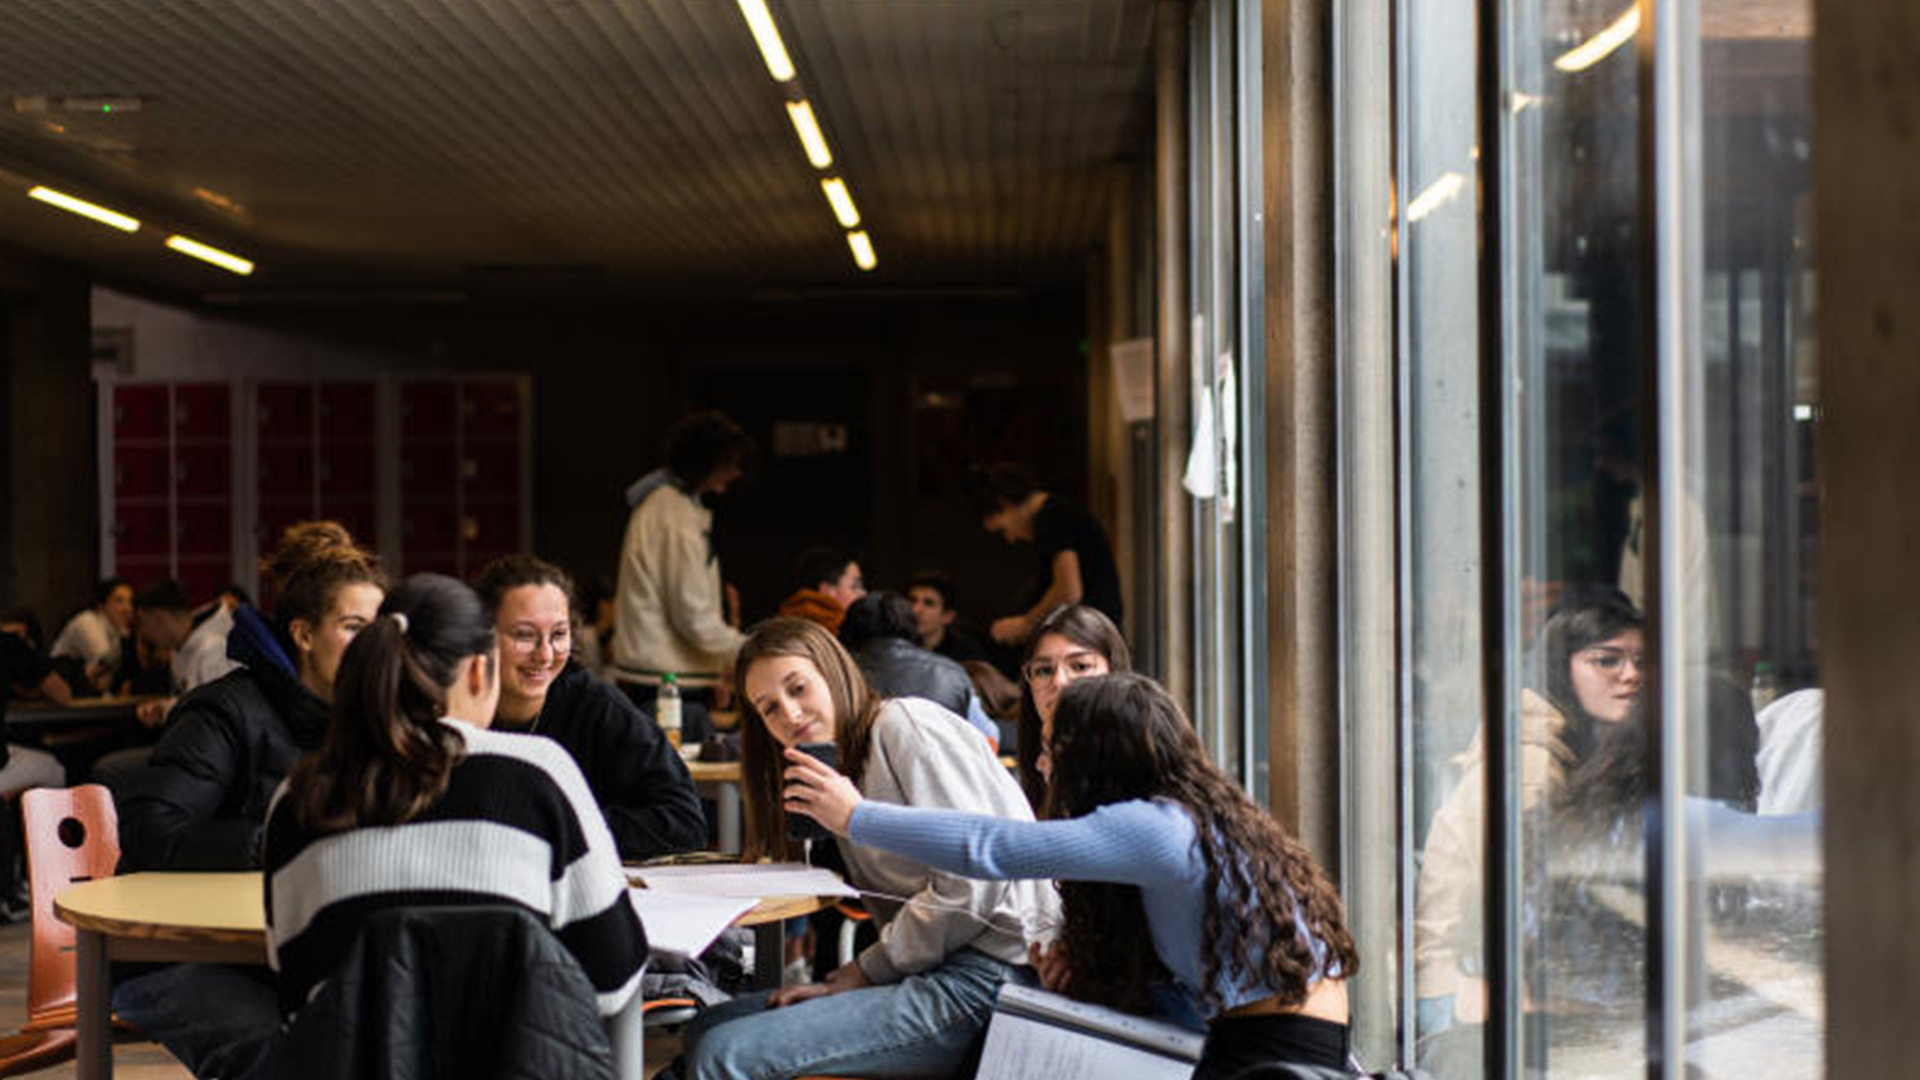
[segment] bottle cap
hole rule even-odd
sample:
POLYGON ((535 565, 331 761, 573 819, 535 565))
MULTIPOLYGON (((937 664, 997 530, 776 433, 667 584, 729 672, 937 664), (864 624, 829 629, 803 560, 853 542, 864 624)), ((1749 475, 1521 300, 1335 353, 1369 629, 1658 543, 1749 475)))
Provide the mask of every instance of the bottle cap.
POLYGON ((661 677, 661 683, 664 685, 673 685, 677 684, 677 678, 676 674, 670 672, 668 673, 663 673, 661 677))

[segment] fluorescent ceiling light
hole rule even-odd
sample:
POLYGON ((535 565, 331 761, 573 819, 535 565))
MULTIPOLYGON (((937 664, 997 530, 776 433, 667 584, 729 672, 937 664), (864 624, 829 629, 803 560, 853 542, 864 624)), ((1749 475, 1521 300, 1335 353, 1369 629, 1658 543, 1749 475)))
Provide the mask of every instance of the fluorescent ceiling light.
POLYGON ((847 233, 847 240, 857 265, 862 271, 872 271, 878 263, 868 232, 861 230, 847 233))
POLYGON ((738 5, 749 26, 771 76, 778 82, 784 83, 794 78, 795 70, 775 23, 763 0, 738 0, 738 5))
POLYGON ((828 168, 834 160, 825 139, 818 125, 809 101, 787 102, 790 118, 810 162, 817 168, 828 168))
POLYGON ((1554 60, 1554 67, 1562 72, 1577 73, 1590 68, 1632 39, 1640 28, 1640 12, 1637 5, 1630 8, 1614 22, 1587 41, 1554 60))
POLYGON ((36 186, 28 191, 29 197, 107 225, 124 232, 131 233, 139 229, 140 223, 137 219, 44 186, 36 186))
POLYGON ((1794 406, 1793 412, 1794 420, 1802 422, 1811 422, 1815 417, 1815 407, 1811 404, 1799 403, 1794 406))
POLYGON ((860 224, 860 215, 842 178, 832 178, 820 181, 822 188, 840 224, 847 228, 854 228, 860 224))
POLYGON ((1411 201, 1407 207, 1406 218, 1409 223, 1420 221, 1456 196, 1465 184, 1465 178, 1457 172, 1447 172, 1437 179, 1411 201))
POLYGON ((165 242, 165 246, 180 253, 205 261, 239 275, 251 275, 255 265, 251 261, 180 235, 171 235, 165 242))

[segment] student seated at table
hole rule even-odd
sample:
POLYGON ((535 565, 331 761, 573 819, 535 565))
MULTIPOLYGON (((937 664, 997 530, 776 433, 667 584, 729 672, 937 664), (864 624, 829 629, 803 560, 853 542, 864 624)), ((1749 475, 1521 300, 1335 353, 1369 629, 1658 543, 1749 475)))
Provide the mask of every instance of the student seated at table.
POLYGON ((1020 670, 1021 690, 1015 747, 1018 777, 1036 811, 1045 806, 1048 785, 1038 765, 1046 734, 1062 690, 1079 679, 1131 670, 1131 652, 1120 630, 1099 610, 1083 605, 1067 605, 1046 615, 1029 638, 1020 670))
POLYGON ((279 975, 280 1005, 292 1017, 347 953, 365 919, 378 911, 400 907, 503 904, 526 908, 548 925, 585 970, 603 1016, 624 1009, 639 987, 648 949, 611 836, 580 771, 566 751, 552 742, 486 731, 501 696, 501 659, 492 623, 474 591, 455 579, 424 573, 407 579, 388 596, 376 619, 353 640, 340 665, 330 723, 320 749, 297 765, 275 796, 265 831, 266 913, 270 962, 279 975))
MULTIPOLYGON (((15 623, 0 624, 0 727, 4 724, 8 699, 18 696, 38 697, 52 705, 68 705, 72 700, 71 689, 48 658, 40 654, 24 633, 25 627, 15 623)), ((10 796, 33 787, 57 787, 66 784, 65 770, 53 755, 42 749, 0 742, 0 795, 10 796)))
POLYGON ((1143 675, 1117 674, 1078 681, 1064 690, 1048 728, 1041 766, 1050 778, 1048 820, 1036 822, 897 805, 869 798, 845 777, 801 754, 787 753, 786 810, 811 816, 863 850, 878 849, 950 872, 994 880, 1059 878, 1065 916, 1058 943, 1034 953, 1044 984, 1076 998, 1147 1013, 1165 998, 1156 982, 1170 972, 1176 988, 1198 1006, 1210 1032, 1194 1080, 1217 1080, 1258 1064, 1283 1061, 1345 1070, 1349 1048, 1346 982, 1358 965, 1338 893, 1302 847, 1207 759, 1191 725, 1165 691, 1143 675))
POLYGON ((101 582, 95 591, 92 604, 73 615, 62 628, 48 652, 55 659, 70 658, 82 661, 88 681, 96 692, 108 691, 112 677, 121 664, 123 643, 132 629, 134 610, 134 586, 124 578, 112 577, 101 582))
MULTIPOLYGON (((863 892, 880 928, 878 941, 821 982, 740 998, 701 1014, 686 1030, 686 1080, 795 1077, 818 1072, 855 1076, 943 1076, 958 1073, 982 1033, 1000 986, 1010 981, 1032 986, 1035 976, 1026 962, 1026 938, 1049 927, 1059 912, 1052 890, 1041 882, 974 882, 859 843, 840 842, 849 881, 863 892)), ((779 858, 799 858, 801 845, 788 839, 780 797, 782 748, 828 742, 866 796, 880 802, 956 809, 1032 821, 1024 797, 976 731, 944 709, 917 699, 880 700, 869 691, 854 661, 828 631, 804 619, 774 618, 752 629, 737 661, 749 847, 779 858)))
POLYGON ((686 767, 656 724, 622 693, 572 661, 571 580, 559 567, 530 556, 509 556, 487 565, 474 583, 500 641, 502 662, 498 708, 491 718, 495 730, 543 735, 564 747, 583 772, 615 838, 621 858, 634 861, 705 847, 707 832, 699 797, 686 767))

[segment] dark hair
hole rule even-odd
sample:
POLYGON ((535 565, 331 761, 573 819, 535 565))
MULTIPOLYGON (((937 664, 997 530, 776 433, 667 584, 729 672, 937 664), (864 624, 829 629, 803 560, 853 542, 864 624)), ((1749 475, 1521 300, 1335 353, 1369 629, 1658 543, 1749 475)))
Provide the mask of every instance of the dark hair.
POLYGON ((812 589, 823 583, 835 582, 855 560, 846 550, 824 546, 809 546, 801 551, 794 560, 790 575, 790 590, 812 589))
POLYGON ((966 489, 970 501, 977 515, 983 518, 999 511, 1003 506, 1018 505, 1039 489, 1031 473, 1023 466, 1009 462, 976 463, 967 470, 966 489))
POLYGON ((938 593, 943 608, 948 611, 956 611, 958 606, 958 584, 950 575, 937 571, 923 571, 914 575, 908 580, 907 589, 909 593, 915 588, 925 588, 938 593))
POLYGON ((340 589, 350 584, 369 584, 384 590, 389 583, 377 557, 358 545, 344 527, 334 521, 310 521, 293 524, 283 532, 278 550, 261 565, 273 586, 275 620, 284 628, 299 620, 317 625, 331 608, 340 589))
POLYGON ((133 588, 133 584, 124 577, 114 576, 102 580, 94 590, 92 603, 96 606, 103 606, 110 600, 113 593, 120 588, 125 587, 131 592, 133 588))
POLYGON ((736 423, 719 411, 702 411, 683 417, 670 428, 667 435, 667 467, 688 487, 699 487, 717 470, 728 465, 743 465, 755 450, 754 440, 736 423))
POLYGON ((249 605, 253 604, 253 599, 249 591, 239 583, 230 582, 219 589, 216 596, 221 597, 232 597, 237 603, 249 605))
MULTIPOLYGON (((410 576, 386 597, 377 619, 356 634, 341 659, 329 725, 319 749, 296 765, 288 777, 289 797, 300 822, 317 832, 330 833, 365 826, 394 825, 413 819, 443 794, 464 742, 459 734, 442 722, 449 689, 467 658, 494 650, 494 630, 475 592, 458 580, 435 573, 410 576)), ((489 663, 488 679, 497 676, 489 663)))
POLYGON ((867 642, 877 638, 899 638, 919 647, 920 639, 910 602, 899 593, 884 590, 867 594, 849 607, 839 630, 839 640, 851 652, 857 653, 867 642))
POLYGON ((1584 760, 1596 745, 1596 722, 1581 705, 1571 679, 1572 658, 1581 651, 1633 629, 1644 629, 1644 618, 1630 599, 1618 589, 1602 586, 1584 586, 1568 590, 1556 600, 1538 636, 1533 660, 1527 671, 1536 688, 1565 719, 1561 737, 1577 760, 1584 760))
POLYGON ((561 567, 532 556, 523 554, 500 557, 486 564, 473 579, 473 587, 480 599, 489 621, 494 620, 505 594, 519 587, 549 585, 559 589, 572 610, 574 595, 573 581, 561 567))
MULTIPOLYGON (((6 612, 4 616, 0 616, 0 622, 21 624, 23 638, 37 651, 41 651, 44 639, 42 623, 31 608, 22 606, 6 612)), ((9 692, 10 688, 0 687, 0 694, 9 692)))
POLYGON ((162 578, 149 583, 135 595, 134 602, 137 609, 147 611, 186 611, 191 607, 183 586, 176 579, 162 578))
MULTIPOLYGON (((1338 893, 1307 850, 1209 760, 1187 718, 1162 687, 1143 675, 1123 673, 1075 681, 1061 693, 1049 749, 1053 771, 1048 816, 1077 818, 1108 804, 1162 798, 1178 805, 1192 818, 1209 885, 1202 923, 1200 1003, 1212 1012, 1224 1007, 1216 986, 1223 958, 1232 957, 1242 968, 1263 975, 1282 1004, 1297 1005, 1306 998, 1309 977, 1336 969, 1343 978, 1355 974, 1359 960, 1338 893), (1308 936, 1324 944, 1324 970, 1314 957, 1308 936)), ((1141 1012, 1153 1006, 1149 987, 1166 975, 1147 949, 1112 949, 1112 942, 1150 940, 1138 885, 1062 881, 1064 949, 1073 958, 1068 994, 1141 1012)))
MULTIPOLYGON (((1111 620, 1097 609, 1084 605, 1063 605, 1045 616, 1028 638, 1022 657, 1023 665, 1032 658, 1042 639, 1050 635, 1058 635, 1105 658, 1112 673, 1131 671, 1131 653, 1124 636, 1111 620)), ((1036 812, 1044 805, 1047 783, 1037 764, 1043 738, 1041 720, 1033 699, 1031 688, 1023 673, 1019 681, 1020 699, 1016 733, 1016 758, 1018 778, 1036 812)))
POLYGON ((782 797, 784 766, 783 747, 773 738, 746 691, 746 680, 754 664, 763 659, 786 656, 808 660, 819 672, 835 709, 835 738, 840 770, 859 784, 871 743, 873 723, 882 701, 869 688, 854 659, 830 632, 810 620, 778 616, 752 626, 734 664, 736 699, 741 710, 740 731, 746 830, 745 857, 750 860, 766 854, 781 860, 797 857, 798 845, 787 839, 782 797))

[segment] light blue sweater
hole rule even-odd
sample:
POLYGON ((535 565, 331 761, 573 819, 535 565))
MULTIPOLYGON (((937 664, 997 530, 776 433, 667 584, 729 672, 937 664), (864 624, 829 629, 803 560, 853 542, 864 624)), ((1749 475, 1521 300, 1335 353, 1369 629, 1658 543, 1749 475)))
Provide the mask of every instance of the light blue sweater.
MULTIPOLYGON (((857 843, 891 851, 947 872, 983 879, 1052 879, 1138 885, 1156 954, 1184 991, 1198 1001, 1207 874, 1192 819, 1183 807, 1169 801, 1137 800, 1103 806, 1081 818, 1051 821, 1018 821, 960 812, 893 806, 868 800, 855 807, 849 837, 857 843)), ((1262 973, 1246 971, 1224 956, 1215 987, 1227 1010, 1274 994, 1262 973)), ((1319 970, 1310 981, 1322 978, 1326 963, 1324 943, 1306 938, 1319 970)))

